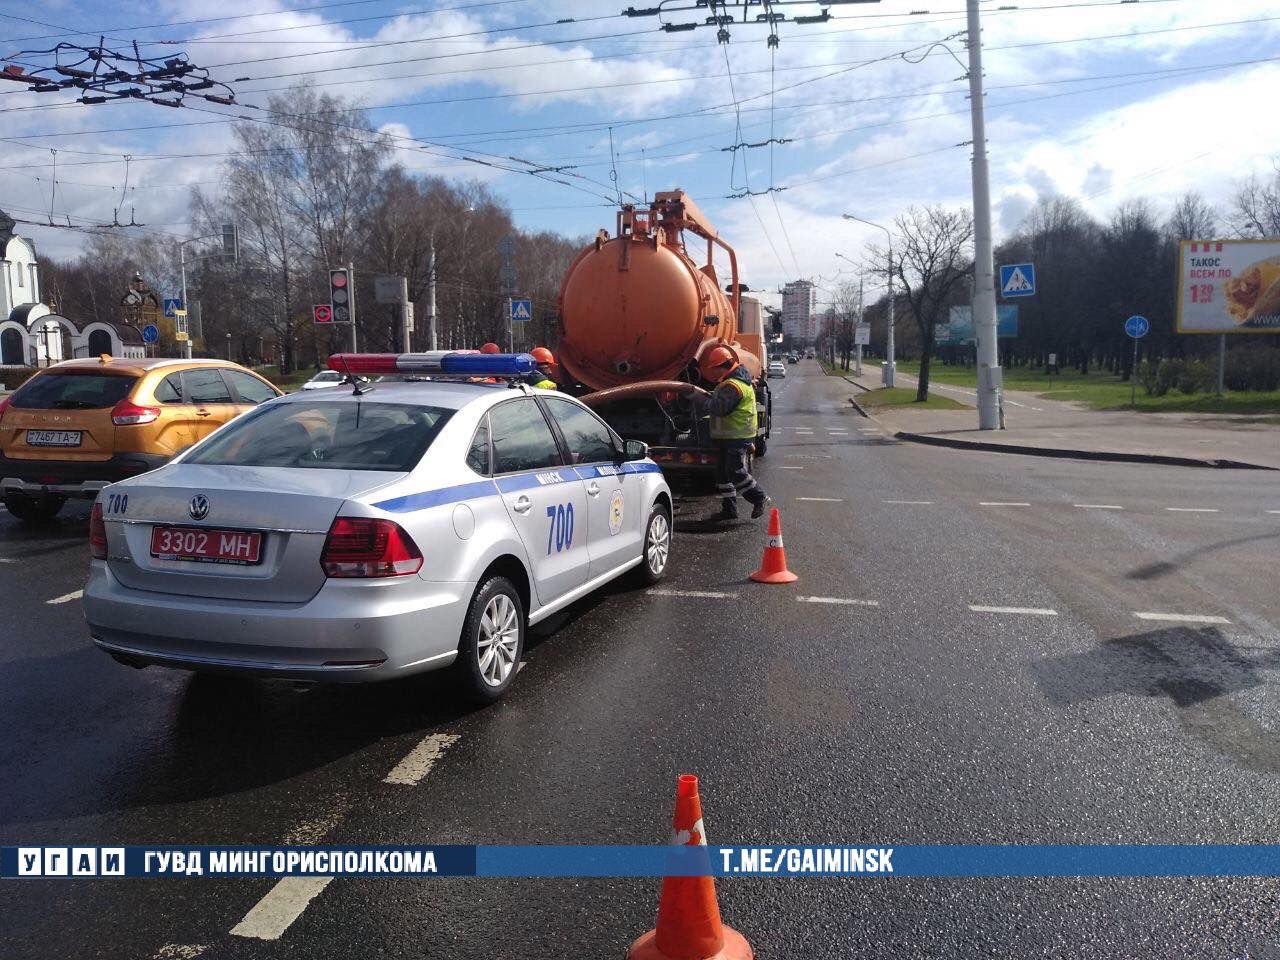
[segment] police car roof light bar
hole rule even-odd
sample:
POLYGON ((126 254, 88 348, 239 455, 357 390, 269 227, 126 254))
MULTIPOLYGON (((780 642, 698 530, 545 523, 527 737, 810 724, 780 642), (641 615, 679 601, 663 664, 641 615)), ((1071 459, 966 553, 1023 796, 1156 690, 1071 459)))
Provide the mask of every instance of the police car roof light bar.
POLYGON ((349 374, 366 375, 382 375, 400 373, 419 373, 442 377, 521 377, 536 371, 536 361, 528 354, 482 354, 477 351, 430 351, 421 353, 335 354, 328 358, 327 365, 330 369, 349 374))

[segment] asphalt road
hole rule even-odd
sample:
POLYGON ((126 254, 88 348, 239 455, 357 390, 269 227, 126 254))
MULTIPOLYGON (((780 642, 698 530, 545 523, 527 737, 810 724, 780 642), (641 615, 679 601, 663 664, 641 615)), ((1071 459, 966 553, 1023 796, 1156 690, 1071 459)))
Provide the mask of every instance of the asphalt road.
MULTIPOLYGON (((668 838, 675 775, 698 773, 712 843, 1280 843, 1280 576, 1280 481, 1273 474, 1047 460, 916 447, 884 437, 846 403, 852 387, 804 362, 776 387, 776 436, 756 473, 781 509, 794 586, 750 584, 765 539, 763 522, 707 526, 713 502, 682 502, 673 570, 661 594, 614 587, 537 631, 515 690, 499 705, 474 713, 458 708, 439 679, 426 677, 373 688, 296 689, 121 667, 91 648, 73 594, 85 580, 87 510, 74 507, 53 530, 32 534, 0 516, 0 576, 5 586, 0 675, 0 843, 652 843, 668 838), (414 783, 384 781, 426 737, 442 754, 414 783)), ((0 956, 137 958, 615 957, 655 919, 656 881, 338 879, 328 884, 194 879, 0 884, 0 956)), ((718 883, 723 914, 764 957, 1280 957, 1280 885, 1264 880, 962 880, 737 878, 718 883)))

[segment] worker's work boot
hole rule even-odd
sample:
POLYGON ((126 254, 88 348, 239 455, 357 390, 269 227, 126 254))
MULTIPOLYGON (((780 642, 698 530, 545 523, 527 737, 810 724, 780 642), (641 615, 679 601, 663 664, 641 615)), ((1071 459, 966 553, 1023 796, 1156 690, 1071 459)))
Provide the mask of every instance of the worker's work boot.
POLYGON ((720 511, 709 519, 716 521, 730 521, 739 519, 737 507, 736 499, 723 499, 720 511))
POLYGON ((771 498, 766 495, 762 494, 759 500, 754 502, 751 517, 753 519, 758 519, 763 516, 768 506, 772 502, 771 498))

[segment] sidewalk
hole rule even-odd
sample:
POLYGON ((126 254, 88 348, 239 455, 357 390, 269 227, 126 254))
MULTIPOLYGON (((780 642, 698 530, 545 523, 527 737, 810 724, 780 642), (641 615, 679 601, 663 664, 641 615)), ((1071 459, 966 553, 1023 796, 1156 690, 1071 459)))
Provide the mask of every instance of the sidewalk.
MULTIPOLYGON (((978 431, 975 410, 933 410, 894 406, 874 413, 872 419, 899 438, 919 443, 1046 456, 1210 466, 1246 466, 1280 470, 1280 425, 1273 416, 1179 413, 1141 413, 1127 410, 1097 411, 1072 403, 1043 399, 1032 393, 1009 391, 1004 394, 1005 431, 978 431)), ((951 385, 931 384, 930 389, 972 407, 976 406, 976 391, 951 385)), ((868 389, 880 387, 880 366, 863 363, 863 376, 854 382, 868 389)), ((898 372, 896 386, 912 388, 918 383, 914 377, 898 372)))

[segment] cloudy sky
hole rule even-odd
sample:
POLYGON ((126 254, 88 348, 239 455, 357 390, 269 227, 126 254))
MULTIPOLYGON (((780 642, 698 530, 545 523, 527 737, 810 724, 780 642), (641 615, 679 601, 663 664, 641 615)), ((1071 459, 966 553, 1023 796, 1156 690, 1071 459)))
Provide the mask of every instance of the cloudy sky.
MULTIPOLYGON (((885 222, 910 204, 967 205, 970 189, 967 85, 962 79, 964 0, 887 0, 833 5, 827 24, 782 23, 771 54, 766 27, 737 24, 723 46, 712 28, 665 32, 658 18, 620 16, 623 0, 233 0, 122 5, 108 0, 50 0, 38 5, 0 0, 0 55, 107 37, 109 47, 137 41, 144 57, 187 55, 253 106, 301 79, 369 106, 374 124, 393 135, 395 161, 412 170, 484 179, 510 204, 520 225, 584 236, 613 223, 611 198, 680 186, 689 191, 738 251, 744 281, 756 289, 807 276, 828 287, 851 274, 836 252, 855 260, 876 231, 840 219, 842 211, 885 222), (512 168, 558 167, 569 186, 470 162, 497 158, 512 168)), ((1072 195, 1104 219, 1123 199, 1147 195, 1162 211, 1189 188, 1224 206, 1234 182, 1252 172, 1269 174, 1280 157, 1280 129, 1272 120, 1280 76, 1280 9, 1273 0, 1027 0, 1012 11, 985 2, 983 33, 996 235, 1012 231, 1038 195, 1072 195)), ((75 221, 135 220, 174 237, 185 236, 189 185, 216 190, 234 107, 198 112, 137 103, 78 106, 65 94, 32 94, 10 82, 0 89, 0 207, 19 219, 75 221)), ((43 252, 67 256, 83 239, 71 231, 24 225, 43 252)), ((692 23, 708 15, 690 0, 667 0, 669 24, 692 23)), ((819 4, 778 7, 792 17, 817 13, 819 4)), ((19 63, 47 62, 48 55, 26 55, 19 63)))

